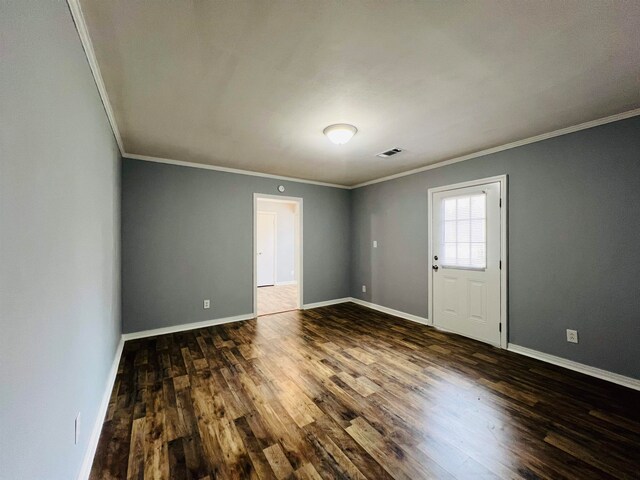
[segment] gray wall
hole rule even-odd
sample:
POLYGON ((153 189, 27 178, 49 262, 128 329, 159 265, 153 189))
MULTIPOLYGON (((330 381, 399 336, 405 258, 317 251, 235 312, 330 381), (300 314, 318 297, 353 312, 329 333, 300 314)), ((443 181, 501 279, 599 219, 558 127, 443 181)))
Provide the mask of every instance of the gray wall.
POLYGON ((509 341, 515 344, 640 379, 640 188, 640 117, 625 120, 354 190, 352 209, 354 223, 351 296, 427 318, 427 279, 430 262, 427 256, 427 188, 502 174, 509 175, 509 341), (579 345, 566 343, 565 332, 568 327, 579 330, 579 345), (378 249, 371 249, 372 240, 378 240, 378 249), (366 294, 361 292, 361 284, 369 286, 366 294))
POLYGON ((253 192, 277 195, 277 185, 283 184, 286 189, 283 195, 303 198, 304 274, 304 304, 349 296, 350 190, 186 167, 124 159, 122 183, 123 331, 131 332, 253 313, 253 192), (201 305, 204 299, 211 299, 211 308, 205 311, 201 305))
POLYGON ((119 156, 107 119, 66 3, 61 1, 13 1, 0 4, 0 39, 2 62, 0 69, 0 470, 1 479, 76 479, 99 408, 120 335, 119 296, 119 156), (78 412, 82 412, 80 444, 74 446, 74 419, 78 412))

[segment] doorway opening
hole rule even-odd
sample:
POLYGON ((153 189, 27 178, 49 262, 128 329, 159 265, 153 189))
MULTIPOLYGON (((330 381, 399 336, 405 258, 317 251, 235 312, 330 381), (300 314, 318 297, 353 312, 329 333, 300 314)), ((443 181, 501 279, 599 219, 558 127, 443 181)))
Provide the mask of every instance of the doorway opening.
POLYGON ((428 202, 429 256, 430 260, 428 300, 430 322, 437 328, 459 334, 503 348, 507 348, 507 176, 500 176, 429 189, 428 202))
POLYGON ((255 194, 254 193, 254 316, 260 316, 300 309, 302 305, 303 280, 302 269, 302 198, 255 194))

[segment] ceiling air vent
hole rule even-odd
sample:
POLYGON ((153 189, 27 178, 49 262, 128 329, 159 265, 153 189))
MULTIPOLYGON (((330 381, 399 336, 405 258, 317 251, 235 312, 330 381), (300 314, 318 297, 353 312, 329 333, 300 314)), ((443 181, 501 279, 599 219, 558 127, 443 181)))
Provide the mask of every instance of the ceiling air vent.
POLYGON ((390 157, 397 154, 402 152, 402 149, 398 148, 394 148, 387 151, 383 152, 382 152, 376 155, 378 157, 385 158, 390 157))

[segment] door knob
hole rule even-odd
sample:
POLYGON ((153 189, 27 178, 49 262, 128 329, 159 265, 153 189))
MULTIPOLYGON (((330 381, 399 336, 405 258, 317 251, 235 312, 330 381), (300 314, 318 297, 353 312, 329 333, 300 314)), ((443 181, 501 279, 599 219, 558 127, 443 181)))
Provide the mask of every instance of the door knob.
POLYGON ((438 271, 439 268, 438 265, 432 265, 432 269, 435 271, 438 271))

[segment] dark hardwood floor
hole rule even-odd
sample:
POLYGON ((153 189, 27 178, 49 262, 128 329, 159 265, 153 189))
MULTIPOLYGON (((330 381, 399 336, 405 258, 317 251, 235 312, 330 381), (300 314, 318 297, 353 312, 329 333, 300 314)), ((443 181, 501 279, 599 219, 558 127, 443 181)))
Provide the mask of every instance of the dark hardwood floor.
POLYGON ((126 342, 90 478, 99 479, 329 478, 382 479, 458 478, 481 479, 493 478, 562 479, 640 478, 640 393, 460 337, 350 304, 299 312, 288 312, 253 320, 126 342))

